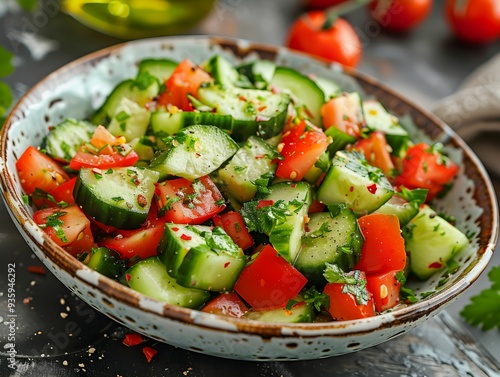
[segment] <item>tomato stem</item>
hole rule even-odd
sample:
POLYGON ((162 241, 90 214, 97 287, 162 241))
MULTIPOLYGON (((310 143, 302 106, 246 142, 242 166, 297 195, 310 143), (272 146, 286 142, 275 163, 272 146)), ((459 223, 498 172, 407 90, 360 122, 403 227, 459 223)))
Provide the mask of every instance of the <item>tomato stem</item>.
POLYGON ((368 4, 372 0, 350 0, 330 7, 325 10, 326 19, 321 28, 321 30, 326 30, 331 29, 335 22, 338 17, 354 10, 364 5, 368 4))

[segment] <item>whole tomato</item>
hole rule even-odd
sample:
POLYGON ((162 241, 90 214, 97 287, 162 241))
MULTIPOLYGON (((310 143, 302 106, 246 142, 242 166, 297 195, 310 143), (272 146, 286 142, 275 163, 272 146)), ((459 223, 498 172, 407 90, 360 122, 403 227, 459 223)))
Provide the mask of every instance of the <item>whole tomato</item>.
POLYGON ((500 34, 500 0, 447 0, 445 6, 445 16, 451 28, 457 37, 462 40, 471 43, 485 43, 490 42, 498 38, 500 34))
POLYGON ((350 67, 356 67, 360 60, 362 53, 362 47, 360 39, 356 32, 349 22, 341 18, 337 18, 329 25, 325 11, 311 11, 296 20, 289 31, 286 44, 289 48, 301 51, 340 63, 345 66, 350 67))
POLYGON ((432 7, 433 0, 374 0, 367 6, 373 18, 378 21, 383 28, 390 31, 398 32, 407 31, 419 25, 428 15, 432 7))

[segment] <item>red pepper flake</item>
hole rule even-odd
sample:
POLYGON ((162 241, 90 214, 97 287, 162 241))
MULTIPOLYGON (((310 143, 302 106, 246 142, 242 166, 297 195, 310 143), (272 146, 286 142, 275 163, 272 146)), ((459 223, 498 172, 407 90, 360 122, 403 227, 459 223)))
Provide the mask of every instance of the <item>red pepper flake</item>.
POLYGON ((157 352, 158 351, 149 346, 147 346, 142 349, 142 350, 148 362, 149 363, 157 352))
POLYGON ((230 264, 230 262, 226 262, 224 265, 224 268, 227 268, 230 264))
POLYGON ((261 159, 267 157, 263 154, 261 155, 257 155, 253 158, 257 159, 261 159))
POLYGON ((131 275, 129 274, 127 274, 125 275, 126 281, 130 281, 131 279, 131 275))
POLYGON ((46 275, 46 271, 44 267, 42 266, 38 266, 30 265, 32 266, 27 266, 27 271, 34 274, 42 275, 46 275))
POLYGON ((428 267, 428 268, 435 269, 440 269, 442 266, 442 264, 438 262, 435 262, 431 263, 428 267))
POLYGON ((367 186, 367 190, 372 194, 375 194, 377 190, 377 186, 374 182, 374 184, 367 186))
POLYGON ((266 109, 268 107, 264 105, 264 106, 259 107, 258 110, 260 112, 266 109))
POLYGON ((144 195, 140 194, 138 194, 137 199, 138 205, 144 208, 148 204, 147 199, 144 195))
POLYGON ((354 190, 354 186, 351 186, 349 189, 350 192, 353 192, 354 190))
POLYGON ((180 238, 183 240, 188 241, 192 239, 192 237, 188 235, 184 234, 182 234, 180 238))
POLYGON ((240 99, 238 100, 245 101, 247 100, 245 96, 241 95, 238 97, 240 99))
POLYGON ((122 343, 127 346, 129 347, 134 346, 140 344, 144 342, 144 340, 140 334, 136 333, 128 333, 130 334, 126 334, 124 339, 122 343))
POLYGON ((172 227, 171 230, 175 232, 179 231, 179 228, 177 227, 172 227))
POLYGON ((272 206, 274 203, 274 201, 270 199, 261 199, 263 200, 259 200, 257 205, 256 208, 259 209, 265 207, 272 206))

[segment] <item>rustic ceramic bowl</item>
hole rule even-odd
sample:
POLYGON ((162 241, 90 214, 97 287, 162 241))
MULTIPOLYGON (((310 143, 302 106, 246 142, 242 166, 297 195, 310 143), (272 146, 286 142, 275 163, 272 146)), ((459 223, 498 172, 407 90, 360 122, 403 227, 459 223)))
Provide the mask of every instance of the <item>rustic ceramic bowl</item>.
POLYGON ((73 292, 96 309, 128 327, 155 339, 193 351, 229 358, 252 360, 284 360, 321 358, 353 352, 381 343, 404 333, 441 311, 468 288, 478 278, 492 256, 498 232, 497 202, 491 183, 481 163, 461 139, 435 117, 371 78, 352 71, 344 72, 338 67, 282 48, 255 44, 247 41, 205 37, 178 37, 136 41, 109 48, 84 57, 56 71, 31 89, 14 108, 1 133, 0 179, 3 196, 13 221, 33 251, 54 274, 73 292), (336 80, 347 90, 362 90, 366 96, 375 96, 393 112, 404 118, 407 125, 411 125, 410 117, 414 120, 413 139, 442 142, 453 159, 460 164, 461 170, 451 191, 444 200, 434 203, 435 208, 455 216, 458 227, 472 238, 469 247, 459 255, 460 269, 446 281, 438 274, 425 283, 412 282, 411 287, 423 297, 419 302, 408 306, 403 305, 381 315, 367 319, 339 322, 294 324, 263 323, 249 320, 218 316, 166 304, 144 296, 95 272, 71 256, 51 241, 32 219, 33 209, 23 203, 20 182, 15 170, 15 162, 28 145, 40 145, 50 126, 67 117, 87 118, 102 102, 115 84, 136 74, 138 60, 149 57, 166 57, 177 60, 189 58, 195 62, 201 62, 217 53, 223 54, 235 62, 260 58, 270 59, 281 65, 289 66, 308 74, 315 74, 336 80))

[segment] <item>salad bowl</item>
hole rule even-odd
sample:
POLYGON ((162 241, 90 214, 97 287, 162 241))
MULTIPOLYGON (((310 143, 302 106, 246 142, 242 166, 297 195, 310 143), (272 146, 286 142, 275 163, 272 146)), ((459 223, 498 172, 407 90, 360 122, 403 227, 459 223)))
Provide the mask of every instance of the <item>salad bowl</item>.
POLYGON ((447 126, 434 116, 379 82, 360 73, 283 48, 242 40, 214 37, 165 37, 128 42, 87 55, 61 68, 44 79, 27 92, 15 106, 2 129, 0 143, 0 182, 4 201, 14 223, 31 249, 55 276, 80 298, 99 311, 127 327, 154 339, 196 352, 227 358, 246 360, 302 360, 329 357, 353 352, 377 345, 405 333, 441 311, 472 285, 484 270, 492 256, 498 234, 498 213, 495 193, 485 169, 469 147, 447 126), (345 91, 358 91, 368 98, 373 97, 382 102, 389 111, 401 118, 414 140, 442 143, 448 155, 459 164, 460 169, 452 187, 445 197, 433 201, 435 210, 455 217, 457 226, 469 237, 469 245, 455 258, 459 268, 444 280, 444 273, 436 274, 426 281, 413 281, 409 283, 419 300, 412 304, 402 304, 377 316, 356 320, 309 323, 268 323, 247 319, 216 315, 169 304, 150 298, 96 272, 58 246, 33 220, 34 209, 24 202, 20 180, 15 167, 16 161, 29 145, 40 146, 51 126, 67 118, 86 119, 100 106, 116 84, 135 75, 138 61, 147 58, 166 58, 178 61, 187 58, 196 63, 201 63, 217 53, 236 63, 260 59, 266 59, 301 72, 321 76, 335 81, 345 91))

